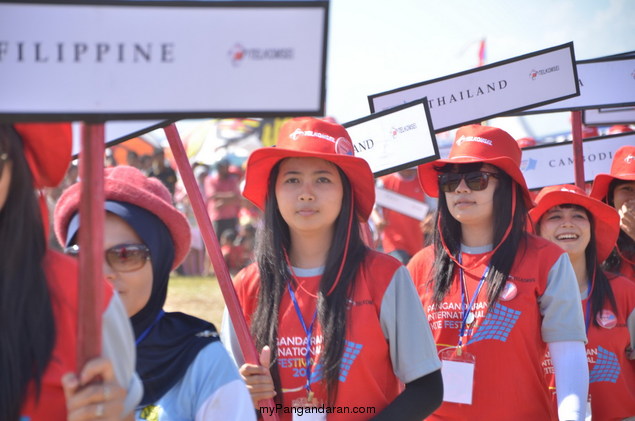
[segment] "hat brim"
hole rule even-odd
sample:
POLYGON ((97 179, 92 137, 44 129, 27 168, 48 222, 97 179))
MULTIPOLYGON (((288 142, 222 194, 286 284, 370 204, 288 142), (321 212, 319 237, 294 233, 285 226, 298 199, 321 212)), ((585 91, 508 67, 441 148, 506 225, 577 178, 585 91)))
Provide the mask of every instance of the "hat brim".
POLYGON ((543 215, 550 209, 555 206, 566 204, 571 204, 580 206, 590 212, 593 217, 595 227, 594 230, 598 259, 601 262, 607 258, 615 246, 620 231, 619 224, 619 216, 616 210, 604 203, 596 199, 578 194, 560 190, 556 190, 545 194, 540 200, 534 208, 529 211, 529 215, 534 225, 538 224, 543 215))
POLYGON ((610 174, 599 174, 595 176, 590 194, 590 197, 606 202, 606 200, 608 193, 608 189, 610 184, 613 180, 618 179, 628 181, 635 181, 635 173, 629 173, 627 174, 612 175, 610 174))
POLYGON ((522 189, 524 201, 528 209, 534 208, 535 204, 526 184, 523 174, 516 164, 512 159, 505 157, 500 157, 489 159, 470 157, 452 157, 454 158, 442 159, 437 160, 418 166, 418 175, 420 183, 427 194, 432 197, 439 197, 438 180, 437 176, 439 173, 435 168, 448 164, 462 164, 485 163, 493 165, 497 167, 510 176, 522 189))
POLYGON ((249 200, 260 209, 264 211, 268 191, 269 179, 272 168, 280 161, 286 158, 318 158, 326 160, 336 165, 346 174, 352 187, 354 198, 359 212, 359 216, 362 221, 367 221, 374 206, 375 198, 374 177, 368 164, 364 159, 348 155, 339 155, 327 153, 318 153, 293 150, 276 147, 267 147, 253 151, 248 159, 246 168, 245 183, 243 190, 243 196, 249 200))
MULTIPOLYGON (((191 233, 189 224, 185 216, 170 204, 155 198, 153 194, 128 182, 105 177, 104 182, 105 201, 116 201, 129 203, 147 210, 156 215, 167 227, 174 243, 175 255, 172 269, 178 267, 186 257, 191 244, 191 233)), ((61 196, 55 209, 54 226, 57 239, 60 244, 66 244, 69 224, 71 219, 79 209, 81 183, 76 183, 67 189, 61 196)))

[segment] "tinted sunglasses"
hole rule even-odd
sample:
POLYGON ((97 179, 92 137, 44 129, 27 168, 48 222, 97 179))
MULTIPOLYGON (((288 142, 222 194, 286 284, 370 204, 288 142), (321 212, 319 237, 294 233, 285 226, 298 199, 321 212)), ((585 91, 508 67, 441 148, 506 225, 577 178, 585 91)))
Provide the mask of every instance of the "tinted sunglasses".
POLYGON ((438 175, 439 186, 441 191, 446 192, 454 192, 459 185, 461 180, 465 180, 466 185, 470 190, 479 191, 486 189, 488 185, 490 176, 491 177, 499 178, 498 173, 479 171, 471 171, 473 172, 461 173, 442 173, 438 175))
MULTIPOLYGON (((150 251, 148 247, 142 244, 120 244, 105 250, 105 260, 114 271, 121 272, 129 272, 137 270, 143 267, 146 261, 150 259, 150 251)), ((64 252, 68 255, 76 257, 79 256, 79 245, 73 245, 65 249, 64 252)))

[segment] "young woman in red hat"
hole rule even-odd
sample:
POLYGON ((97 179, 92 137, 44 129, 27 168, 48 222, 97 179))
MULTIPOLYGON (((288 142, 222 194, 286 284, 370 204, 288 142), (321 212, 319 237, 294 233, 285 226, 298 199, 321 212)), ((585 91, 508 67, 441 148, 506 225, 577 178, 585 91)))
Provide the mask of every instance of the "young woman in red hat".
POLYGON ((588 377, 584 346, 586 339, 579 295, 572 266, 565 252, 550 242, 526 232, 527 210, 533 203, 520 169, 521 153, 516 141, 506 132, 497 128, 478 125, 467 125, 458 130, 448 157, 418 167, 419 180, 428 195, 438 197, 437 224, 433 244, 419 252, 408 264, 429 320, 443 366, 444 402, 429 420, 556 420, 541 365, 547 346, 553 355, 557 380, 560 420, 584 420, 588 377))
MULTIPOLYGON (((543 188, 536 198, 537 206, 529 211, 537 233, 546 239, 555 243, 566 251, 572 263, 581 295, 588 338, 586 349, 589 368, 589 401, 593 420, 618 421, 635 415, 635 324, 635 284, 628 279, 600 270, 600 263, 611 253, 619 232, 619 218, 615 209, 586 195, 585 191, 573 185, 560 185, 543 188)), ((551 387, 556 383, 552 371, 551 359, 547 357, 543 366, 551 387)))
POLYGON ((615 248, 603 264, 603 268, 611 272, 619 273, 628 278, 635 281, 635 146, 623 146, 616 151, 612 162, 610 174, 599 174, 595 177, 590 196, 606 203, 618 210, 621 230, 615 248))
MULTIPOLYGON (((138 169, 126 165, 106 169, 104 177, 105 211, 104 243, 105 255, 104 273, 107 279, 120 294, 134 330, 137 354, 137 371, 144 385, 143 397, 135 412, 136 420, 174 420, 191 421, 255 419, 248 392, 236 368, 219 340, 215 327, 210 323, 183 313, 163 311, 170 274, 184 259, 190 248, 191 232, 186 217, 173 206, 171 193, 157 178, 147 177, 138 169)), ((76 254, 80 251, 75 241, 80 224, 78 211, 81 187, 81 181, 63 191, 55 209, 55 229, 57 237, 68 253, 76 254)))
POLYGON ((77 331, 78 269, 76 261, 48 248, 46 242, 48 230, 48 215, 42 189, 55 186, 61 181, 71 160, 72 138, 70 124, 0 124, 0 269, 0 402, 0 419, 8 421, 80 420, 99 419, 117 420, 131 412, 141 395, 141 385, 134 372, 134 347, 131 329, 121 302, 108 285, 104 283, 104 305, 102 319, 103 357, 91 360, 83 367, 76 366, 77 331), (92 380, 98 375, 104 381, 78 390, 78 386, 92 380), (81 371, 79 379, 73 374, 81 371))
MULTIPOLYGON (((257 236, 257 262, 241 271, 235 278, 236 289, 258 350, 262 350, 262 366, 245 364, 239 368, 250 389, 255 407, 260 399, 275 397, 281 419, 289 420, 303 414, 311 419, 346 420, 382 419, 422 420, 439 405, 442 393, 440 367, 426 318, 407 270, 395 258, 369 249, 361 240, 359 222, 368 219, 374 203, 374 179, 368 164, 355 156, 350 136, 342 126, 333 122, 306 117, 289 120, 281 128, 276 147, 259 148, 248 158, 244 196, 264 211, 264 223, 257 236)), ((224 323, 225 342, 241 366, 242 358, 231 325, 224 323)))

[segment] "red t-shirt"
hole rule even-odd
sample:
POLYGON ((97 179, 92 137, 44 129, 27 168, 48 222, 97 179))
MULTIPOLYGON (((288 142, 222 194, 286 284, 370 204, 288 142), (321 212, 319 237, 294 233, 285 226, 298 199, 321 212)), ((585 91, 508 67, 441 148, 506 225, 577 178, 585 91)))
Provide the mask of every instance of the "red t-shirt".
MULTIPOLYGON (((427 419, 436 421, 447 420, 472 420, 505 421, 511 420, 540 421, 556 420, 557 416, 551 404, 548 388, 541 365, 546 349, 546 341, 544 337, 543 313, 550 313, 550 318, 567 319, 567 315, 557 313, 569 307, 564 303, 556 303, 547 311, 541 307, 540 300, 547 288, 549 272, 564 251, 546 240, 530 235, 527 240, 527 248, 520 247, 507 282, 507 288, 494 307, 487 309, 487 283, 483 285, 473 307, 476 318, 473 328, 467 330, 463 343, 463 352, 475 356, 472 405, 445 402, 427 419)), ((408 265, 428 317, 438 351, 458 345, 462 316, 462 296, 458 270, 456 270, 449 292, 439 305, 435 305, 428 284, 434 260, 434 246, 428 246, 414 256, 408 265)), ((464 267, 471 268, 480 261, 484 262, 472 269, 465 271, 466 299, 471 300, 491 255, 490 251, 483 254, 462 253, 464 267)), ((569 326, 576 336, 584 340, 584 328, 579 303, 573 303, 579 307, 572 309, 578 323, 577 328, 569 326)), ((571 340, 566 334, 551 333, 550 342, 555 337, 571 340)), ((552 332, 566 332, 566 326, 548 330, 552 332)), ((575 288, 575 278, 571 269, 571 287, 575 288)))
MULTIPOLYGON (((631 346, 632 339, 627 324, 627 319, 635 313, 635 284, 627 278, 607 273, 616 300, 617 315, 608 303, 603 310, 603 317, 599 321, 601 326, 597 326, 589 319, 588 340, 586 347, 587 359, 589 366, 589 392, 591 399, 592 420, 618 421, 631 416, 635 416, 635 360, 628 359, 626 349, 631 346)), ((555 380, 551 358, 547 352, 543 366, 551 391, 555 390, 555 380)), ((587 305, 588 299, 582 299, 582 306, 585 313, 585 320, 590 309, 587 305)), ((556 403, 555 392, 553 396, 554 406, 556 403)))
MULTIPOLYGON (((396 270, 401 266, 397 259, 371 250, 356 278, 356 286, 349 301, 346 342, 340 372, 337 397, 332 405, 333 412, 326 414, 328 420, 366 420, 378 413, 398 396, 402 389, 402 384, 396 374, 391 357, 391 350, 397 350, 403 366, 413 363, 409 366, 411 372, 418 373, 412 380, 440 368, 435 355, 424 350, 402 349, 398 344, 403 338, 387 339, 382 330, 380 311, 385 294, 396 270), (337 413, 338 409, 350 413, 337 413), (359 408, 367 408, 362 413, 359 408)), ((278 353, 277 357, 282 389, 282 405, 286 408, 303 405, 307 397, 306 384, 307 380, 306 357, 307 338, 288 292, 285 293, 280 303, 278 333, 278 353)), ((260 280, 256 264, 251 264, 236 277, 236 289, 247 323, 251 325, 251 316, 256 308, 260 280)), ((311 381, 315 404, 328 406, 325 388, 321 378, 320 356, 323 344, 323 338, 318 322, 311 336, 312 370, 311 381)), ((311 324, 316 304, 315 295, 321 276, 297 277, 301 287, 297 288, 295 294, 307 328, 311 324)), ((423 313, 417 305, 422 320, 410 320, 417 333, 425 324, 423 313)), ((292 414, 279 412, 281 420, 292 420, 292 414)), ((401 303, 404 307, 410 303, 401 303)))
POLYGON ((207 202, 207 209, 211 220, 215 221, 223 219, 237 218, 241 207, 240 179, 236 176, 229 173, 224 179, 215 174, 207 177, 204 181, 204 191, 207 202), (229 200, 216 200, 211 197, 218 193, 234 193, 236 198, 229 200))
MULTIPOLYGON (((51 360, 43 376, 39 402, 35 402, 35 388, 32 383, 29 387, 29 391, 21 412, 24 420, 29 421, 66 420, 66 402, 61 382, 61 377, 68 372, 77 372, 76 357, 77 337, 78 267, 75 259, 48 249, 43 264, 46 269, 48 285, 53 305, 53 311, 55 319, 56 341, 51 360)), ((107 283, 103 282, 104 310, 108 306, 113 294, 112 289, 107 283)))
MULTIPOLYGON (((389 253, 395 250, 404 250, 411 256, 423 248, 424 242, 424 236, 420 226, 420 221, 393 210, 386 208, 382 208, 384 220, 386 224, 383 231, 382 240, 382 245, 384 252, 389 253)), ((394 173, 380 178, 384 188, 424 203, 425 196, 423 191, 416 176, 409 180, 404 178, 397 173, 394 173)))

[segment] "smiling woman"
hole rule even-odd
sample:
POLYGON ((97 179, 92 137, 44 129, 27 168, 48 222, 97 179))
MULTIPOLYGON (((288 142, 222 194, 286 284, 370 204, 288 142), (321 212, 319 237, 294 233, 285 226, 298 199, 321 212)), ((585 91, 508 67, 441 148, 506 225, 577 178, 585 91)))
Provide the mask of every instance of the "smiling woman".
MULTIPOLYGON (((609 205, 590 197, 581 189, 572 185, 557 185, 544 188, 536 198, 537 206, 529 212, 540 236, 557 244, 567 251, 573 265, 581 295, 588 338, 587 355, 596 356, 588 359, 591 382, 589 386, 591 418, 604 420, 629 418, 635 414, 635 368, 632 361, 635 356, 635 283, 626 278, 600 270, 600 263, 611 253, 619 234, 619 217, 617 211, 609 205), (606 371, 609 360, 613 369, 606 371)), ((547 356, 544 364, 545 372, 552 388, 555 380, 551 370, 551 359, 547 356)))

